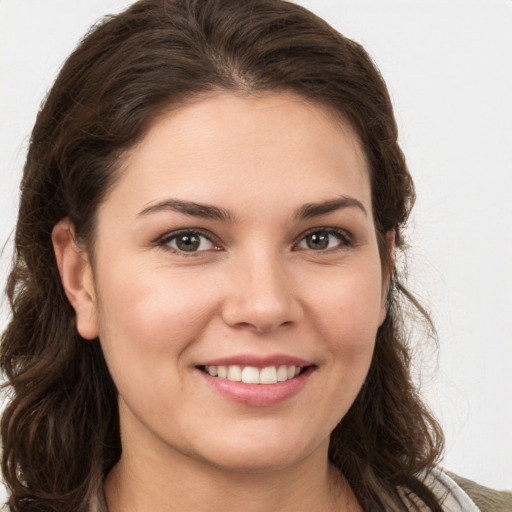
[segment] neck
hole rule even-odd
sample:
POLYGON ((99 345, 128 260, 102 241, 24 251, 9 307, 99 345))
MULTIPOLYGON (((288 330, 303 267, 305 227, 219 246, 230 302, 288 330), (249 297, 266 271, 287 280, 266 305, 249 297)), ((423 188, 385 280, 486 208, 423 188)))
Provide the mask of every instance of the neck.
POLYGON ((327 450, 321 458, 316 452, 309 458, 285 469, 253 472, 232 471, 216 467, 202 461, 196 461, 183 454, 175 453, 163 460, 149 455, 138 457, 129 452, 124 452, 121 459, 108 476, 105 483, 105 493, 109 512, 142 512, 158 510, 162 512, 174 512, 186 510, 217 512, 228 510, 250 512, 265 512, 273 509, 282 512, 304 512, 313 510, 354 512, 361 510, 350 488, 340 473, 327 462, 327 450))

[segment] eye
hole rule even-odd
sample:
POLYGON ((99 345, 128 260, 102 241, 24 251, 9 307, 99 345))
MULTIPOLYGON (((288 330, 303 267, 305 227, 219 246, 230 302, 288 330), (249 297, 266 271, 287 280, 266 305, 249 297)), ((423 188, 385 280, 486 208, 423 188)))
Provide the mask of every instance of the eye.
POLYGON ((348 237, 344 232, 331 229, 316 229, 316 230, 308 232, 300 241, 297 247, 300 249, 307 249, 317 251, 323 251, 340 248, 351 244, 348 237))
POLYGON ((216 250, 220 249, 218 247, 209 237, 202 233, 194 230, 181 230, 181 231, 168 234, 163 237, 159 240, 158 244, 162 246, 166 246, 176 252, 181 253, 194 253, 206 251, 216 250))

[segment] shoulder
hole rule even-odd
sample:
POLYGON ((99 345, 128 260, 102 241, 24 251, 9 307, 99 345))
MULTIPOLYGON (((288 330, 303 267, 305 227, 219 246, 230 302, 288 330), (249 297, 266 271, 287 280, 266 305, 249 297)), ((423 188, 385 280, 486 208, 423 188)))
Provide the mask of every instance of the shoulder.
POLYGON ((448 512, 512 512, 512 493, 493 490, 480 485, 472 481, 458 476, 452 473, 445 472, 438 468, 434 468, 423 479, 424 483, 428 486, 442 504, 443 511, 448 512))
POLYGON ((481 512, 512 512, 512 492, 500 491, 494 490, 480 485, 468 479, 459 476, 452 473, 446 474, 469 496, 481 512))

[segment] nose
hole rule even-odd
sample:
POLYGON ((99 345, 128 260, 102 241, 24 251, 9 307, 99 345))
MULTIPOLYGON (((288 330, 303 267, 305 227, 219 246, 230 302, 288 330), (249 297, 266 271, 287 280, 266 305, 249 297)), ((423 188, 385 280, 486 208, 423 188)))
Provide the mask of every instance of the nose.
POLYGON ((303 311, 297 296, 293 280, 285 265, 276 258, 267 257, 260 258, 246 258, 230 272, 229 289, 222 308, 222 316, 225 323, 232 327, 239 328, 245 328, 260 333, 270 332, 282 326, 288 326, 298 323, 302 317, 303 311))

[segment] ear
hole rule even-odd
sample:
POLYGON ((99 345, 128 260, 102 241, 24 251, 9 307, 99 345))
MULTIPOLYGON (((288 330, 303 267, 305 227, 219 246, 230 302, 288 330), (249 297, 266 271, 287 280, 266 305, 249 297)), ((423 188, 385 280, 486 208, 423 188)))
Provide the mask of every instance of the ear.
POLYGON ((386 250, 388 253, 387 267, 383 267, 382 286, 382 298, 381 307, 380 326, 383 323, 387 315, 388 305, 387 301, 392 274, 394 269, 395 259, 394 255, 396 244, 396 235, 395 228, 391 228, 386 234, 386 250))
POLYGON ((52 241, 62 284, 68 299, 75 310, 77 330, 82 337, 88 339, 93 339, 99 336, 96 311, 96 298, 92 270, 87 253, 76 244, 74 226, 68 218, 63 218, 54 228, 52 234, 52 241))

